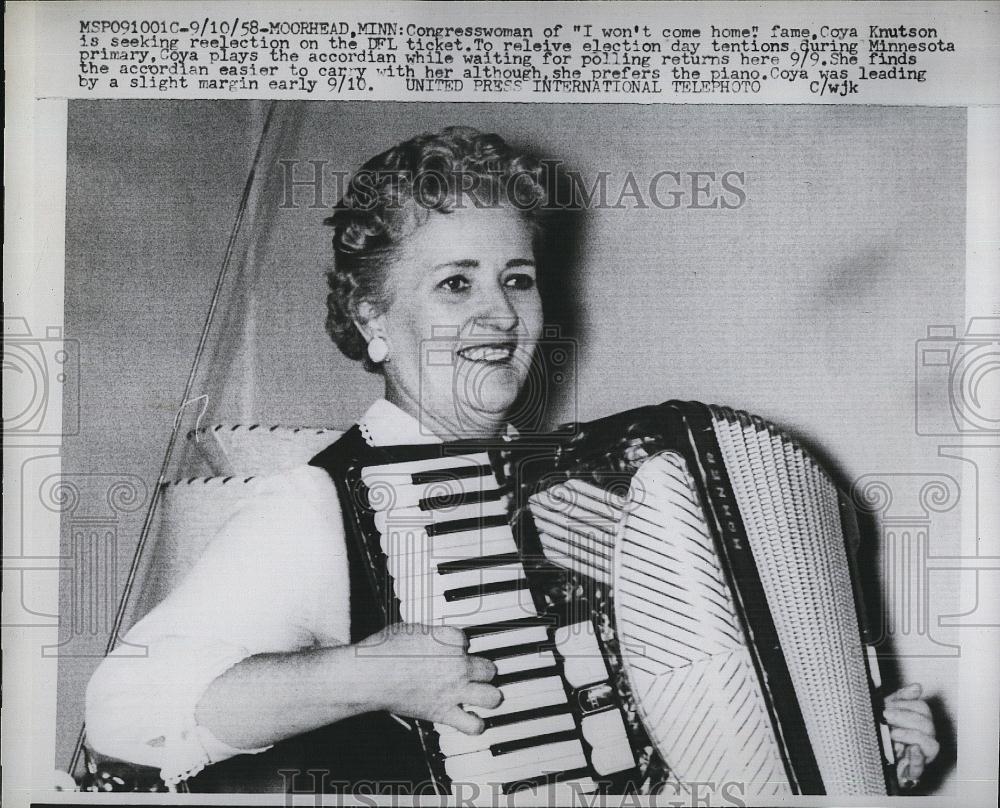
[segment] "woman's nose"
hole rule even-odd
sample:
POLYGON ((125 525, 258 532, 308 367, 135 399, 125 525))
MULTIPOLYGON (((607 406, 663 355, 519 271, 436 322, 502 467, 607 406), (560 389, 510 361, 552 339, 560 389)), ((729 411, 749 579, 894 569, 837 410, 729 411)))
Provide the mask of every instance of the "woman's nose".
POLYGON ((518 312, 506 293, 505 287, 498 286, 489 290, 484 296, 476 322, 481 326, 503 331, 515 331, 520 323, 518 312))

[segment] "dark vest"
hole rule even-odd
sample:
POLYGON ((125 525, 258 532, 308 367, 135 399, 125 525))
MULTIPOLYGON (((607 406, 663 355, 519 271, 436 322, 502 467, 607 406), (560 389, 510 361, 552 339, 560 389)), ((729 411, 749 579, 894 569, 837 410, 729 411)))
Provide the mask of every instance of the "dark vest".
MULTIPOLYGON (((277 744, 266 752, 255 755, 241 755, 211 766, 188 782, 192 791, 253 793, 291 791, 309 793, 367 792, 372 793, 432 794, 418 740, 386 712, 374 712, 350 718, 277 744)), ((355 643, 384 627, 384 618, 370 586, 361 551, 349 526, 345 524, 347 556, 349 565, 351 642, 355 643)), ((326 470, 332 477, 335 458, 348 453, 353 457, 369 450, 356 425, 333 444, 311 460, 310 465, 326 470)))

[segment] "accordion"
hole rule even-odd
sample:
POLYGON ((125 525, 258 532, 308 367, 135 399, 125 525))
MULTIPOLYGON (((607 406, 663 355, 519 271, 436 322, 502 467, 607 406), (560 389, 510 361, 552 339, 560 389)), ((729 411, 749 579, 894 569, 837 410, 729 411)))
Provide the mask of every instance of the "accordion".
POLYGON ((469 737, 449 727, 415 722, 428 775, 441 793, 456 793, 465 782, 501 793, 539 793, 560 783, 583 793, 652 793, 693 783, 737 783, 747 798, 798 794, 884 794, 892 787, 891 744, 881 719, 877 662, 869 645, 854 562, 857 534, 852 508, 817 462, 793 439, 761 419, 722 407, 672 401, 535 436, 491 443, 471 441, 419 446, 369 447, 360 440, 340 446, 325 463, 338 487, 351 542, 357 542, 385 620, 458 627, 469 637, 469 652, 495 660, 503 702, 495 709, 468 708, 484 718, 485 733, 469 737))

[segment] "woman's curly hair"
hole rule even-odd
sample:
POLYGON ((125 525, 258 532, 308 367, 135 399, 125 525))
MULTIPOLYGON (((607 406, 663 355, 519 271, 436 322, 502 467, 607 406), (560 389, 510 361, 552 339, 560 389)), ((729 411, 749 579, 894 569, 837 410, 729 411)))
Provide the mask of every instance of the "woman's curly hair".
POLYGON ((514 151, 500 136, 465 127, 449 127, 436 134, 424 134, 406 141, 369 160, 352 178, 333 215, 324 222, 334 228, 334 262, 328 273, 326 329, 340 350, 351 359, 362 359, 368 371, 377 369, 368 359, 364 339, 355 326, 360 304, 367 301, 377 313, 386 311, 392 301, 387 285, 387 270, 402 241, 434 213, 446 214, 465 207, 513 206, 531 226, 535 240, 542 236, 542 218, 547 200, 542 164, 532 157, 514 151))

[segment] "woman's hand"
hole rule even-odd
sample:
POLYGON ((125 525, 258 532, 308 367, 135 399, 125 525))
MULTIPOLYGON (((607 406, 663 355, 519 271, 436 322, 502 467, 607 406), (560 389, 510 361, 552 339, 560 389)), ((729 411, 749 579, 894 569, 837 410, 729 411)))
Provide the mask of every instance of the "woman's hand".
POLYGON ((413 624, 399 623, 388 627, 359 643, 356 650, 360 659, 379 657, 385 664, 378 666, 382 677, 383 709, 401 715, 448 725, 470 735, 481 734, 484 729, 483 720, 462 708, 469 706, 495 708, 502 700, 501 690, 489 684, 498 671, 491 660, 466 654, 468 642, 462 631, 448 627, 430 627, 413 624))
POLYGON ((884 717, 890 729, 890 735, 894 743, 894 751, 897 761, 897 777, 902 788, 912 788, 920 778, 926 765, 930 764, 938 755, 939 747, 929 706, 921 697, 922 685, 913 682, 885 698, 884 717))

